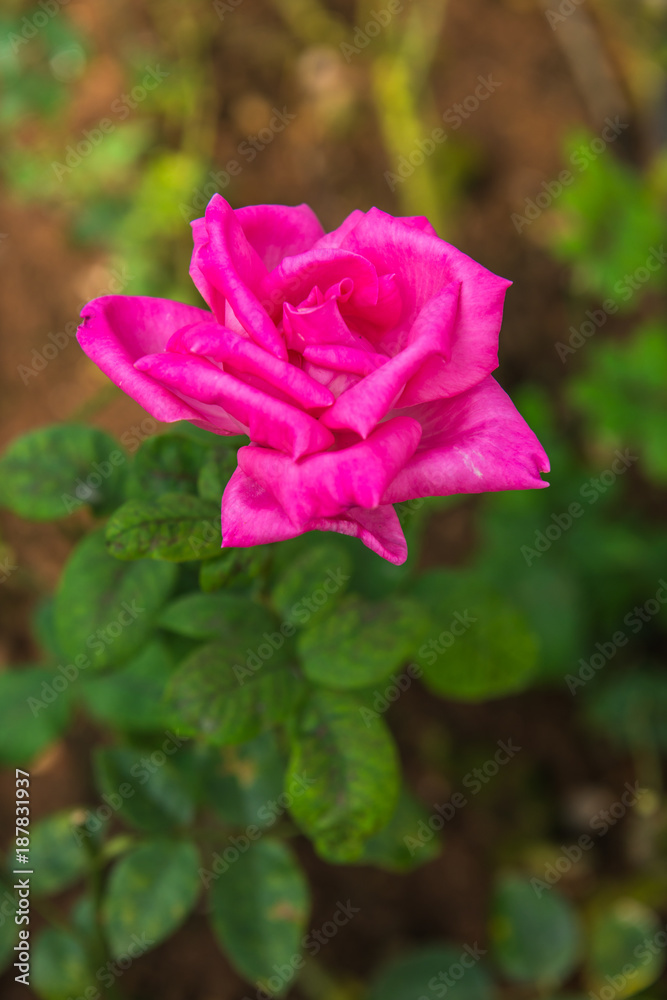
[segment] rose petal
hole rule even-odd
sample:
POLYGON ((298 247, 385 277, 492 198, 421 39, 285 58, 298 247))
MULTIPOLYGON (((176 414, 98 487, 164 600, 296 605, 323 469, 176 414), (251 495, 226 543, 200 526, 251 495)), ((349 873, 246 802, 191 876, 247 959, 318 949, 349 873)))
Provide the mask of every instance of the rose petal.
POLYGON ((421 497, 515 489, 542 488, 549 484, 540 479, 539 472, 549 472, 549 461, 537 438, 516 409, 508 396, 490 375, 480 384, 456 397, 409 408, 400 412, 419 420, 424 430, 418 450, 399 473, 384 494, 383 501, 393 503, 421 497))
POLYGON ((346 289, 350 291, 348 301, 350 309, 376 304, 379 290, 378 275, 373 265, 361 255, 344 250, 330 249, 316 249, 284 259, 262 282, 262 294, 271 301, 286 302, 297 306, 302 304, 315 286, 324 291, 344 281, 346 289), (346 279, 351 279, 353 283, 352 289, 346 279))
POLYGON ((407 405, 444 395, 454 395, 476 384, 497 367, 497 345, 505 293, 510 282, 494 274, 444 241, 372 208, 344 238, 341 248, 351 250, 373 263, 379 275, 394 274, 399 287, 404 311, 399 325, 379 343, 385 353, 395 354, 406 344, 410 329, 424 305, 452 282, 461 282, 460 304, 451 342, 451 355, 448 363, 432 363, 423 379, 418 372, 406 390, 405 401, 407 405))
POLYGON ((284 257, 302 253, 310 249, 324 234, 324 230, 312 209, 306 203, 294 207, 278 205, 259 205, 244 207, 236 210, 235 214, 249 242, 269 271, 276 267, 284 257))
POLYGON ((267 274, 266 268, 255 250, 250 244, 233 209, 220 195, 216 193, 207 206, 203 227, 200 219, 192 226, 195 243, 190 272, 194 282, 215 311, 218 321, 225 324, 226 312, 221 312, 221 295, 225 299, 237 319, 250 336, 262 347, 284 360, 288 357, 285 346, 269 315, 256 294, 267 274))
POLYGON ((416 450, 421 436, 421 428, 418 422, 409 418, 397 417, 382 424, 365 440, 344 449, 308 456, 297 463, 278 451, 250 446, 240 449, 238 454, 239 468, 272 493, 295 525, 302 526, 314 518, 336 516, 351 507, 373 508, 379 505, 389 485, 416 450))
POLYGON ((169 388, 175 389, 196 400, 221 406, 246 428, 251 440, 287 452, 295 458, 330 447, 334 442, 333 435, 315 419, 292 405, 268 395, 223 371, 211 362, 193 355, 164 353, 145 357, 136 362, 137 369, 149 373, 169 388))
POLYGON ((257 376, 305 409, 315 409, 329 406, 335 400, 331 392, 293 364, 279 359, 265 351, 252 341, 225 327, 209 322, 179 330, 169 340, 166 350, 212 358, 224 365, 225 370, 234 375, 250 375, 257 376))
POLYGON ((159 421, 200 420, 201 414, 147 374, 137 371, 134 366, 135 361, 146 354, 162 351, 170 337, 178 327, 210 319, 210 313, 202 309, 164 299, 129 296, 105 296, 89 302, 82 311, 83 322, 78 329, 77 338, 83 350, 110 379, 159 421))
POLYGON ((372 510, 353 508, 336 518, 317 519, 302 529, 295 527, 272 495, 238 468, 231 477, 224 491, 221 507, 223 547, 244 547, 284 540, 312 530, 333 531, 359 538, 365 545, 382 557, 395 564, 402 564, 407 557, 407 545, 396 513, 392 505, 384 505, 372 510))
POLYGON ((438 354, 447 359, 451 351, 451 337, 459 304, 460 284, 452 283, 440 293, 429 300, 420 313, 409 334, 407 345, 403 350, 361 381, 341 394, 330 409, 322 416, 322 423, 333 429, 352 429, 365 438, 392 407, 403 393, 406 383, 430 356, 438 354))
POLYGON ((371 374, 388 361, 384 355, 337 344, 326 344, 305 347, 303 351, 303 357, 308 361, 328 369, 365 376, 371 374))

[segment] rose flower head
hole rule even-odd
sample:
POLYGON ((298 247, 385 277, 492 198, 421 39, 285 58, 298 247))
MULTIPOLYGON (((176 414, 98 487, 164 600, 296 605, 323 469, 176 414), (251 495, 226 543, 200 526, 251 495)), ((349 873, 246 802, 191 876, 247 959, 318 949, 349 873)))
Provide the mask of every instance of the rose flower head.
POLYGON ((194 244, 190 273, 209 309, 156 298, 112 295, 96 299, 83 308, 78 338, 83 350, 119 386, 160 422, 185 420, 222 435, 247 434, 251 442, 238 450, 238 465, 224 491, 221 510, 223 546, 249 546, 287 539, 314 530, 348 533, 394 564, 403 563, 408 550, 394 504, 422 497, 547 486, 539 474, 550 470, 547 457, 536 437, 494 378, 504 297, 509 284, 440 238, 425 218, 395 218, 379 210, 355 211, 332 233, 325 233, 309 206, 257 205, 235 210, 218 194, 193 224, 194 244))

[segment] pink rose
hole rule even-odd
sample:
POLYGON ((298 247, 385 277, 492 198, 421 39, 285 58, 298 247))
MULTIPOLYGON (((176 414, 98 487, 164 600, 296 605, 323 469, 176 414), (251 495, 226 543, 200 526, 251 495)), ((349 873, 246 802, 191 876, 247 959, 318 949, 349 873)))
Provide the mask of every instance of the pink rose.
POLYGON ((311 530, 331 530, 359 537, 371 549, 397 565, 407 558, 407 546, 393 503, 421 497, 546 486, 538 474, 549 469, 548 460, 537 439, 490 373, 497 367, 497 346, 505 293, 509 284, 442 240, 424 218, 394 218, 378 210, 354 211, 338 229, 326 235, 309 207, 253 206, 235 210, 217 194, 193 226, 195 247, 189 272, 211 311, 155 298, 112 296, 97 299, 85 307, 78 338, 83 349, 111 379, 159 421, 187 420, 220 434, 248 434, 252 443, 238 451, 238 466, 222 496, 223 545, 247 546, 287 539, 311 530))

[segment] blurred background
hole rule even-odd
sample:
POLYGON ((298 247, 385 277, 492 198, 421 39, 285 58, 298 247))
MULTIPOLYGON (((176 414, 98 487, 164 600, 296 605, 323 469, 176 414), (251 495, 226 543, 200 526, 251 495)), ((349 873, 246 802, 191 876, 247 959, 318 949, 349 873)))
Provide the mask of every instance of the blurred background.
MULTIPOLYGON (((0 12, 0 444, 53 421, 87 420, 118 434, 130 450, 158 426, 110 384, 78 348, 74 335, 79 310, 88 299, 111 293, 158 295, 199 303, 188 276, 190 224, 217 190, 236 207, 254 203, 310 204, 329 230, 355 208, 428 216, 442 237, 511 281, 502 333, 500 378, 552 457, 549 491, 457 499, 428 517, 421 561, 511 596, 540 640, 540 672, 530 692, 473 706, 435 698, 414 685, 388 713, 413 789, 428 808, 449 800, 472 769, 493 758, 499 739, 523 749, 445 825, 443 854, 406 875, 366 867, 331 867, 304 853, 315 898, 314 926, 320 926, 340 900, 352 897, 362 912, 321 954, 327 980, 295 987, 290 997, 357 997, 395 956, 442 940, 499 945, 504 997, 537 998, 535 955, 556 955, 557 978, 567 996, 667 998, 667 884, 667 813, 663 785, 663 755, 667 750, 667 674, 663 668, 667 627, 667 326, 665 318, 667 158, 666 0, 197 0, 40 0, 3 0, 0 12), (508 871, 543 880, 555 870, 562 904, 549 940, 518 953, 502 943, 508 908, 531 939, 531 904, 502 879, 508 871), (585 834, 594 842, 575 863, 563 851, 585 834), (645 962, 635 950, 646 939, 660 942, 645 962), (619 985, 619 955, 637 969, 619 985)), ((35 524, 0 515, 0 665, 36 660, 29 615, 39 597, 53 589, 74 537, 69 523, 35 524)), ((134 963, 122 985, 129 997, 233 1000, 249 994, 196 915, 174 939, 134 963)), ((105 730, 82 718, 32 766, 35 817, 90 799, 89 751, 105 730)), ((390 973, 374 987, 377 1000, 417 998, 390 973)), ((3 998, 31 995, 5 974, 3 998)), ((14 776, 7 770, 0 789, 9 803, 14 776)), ((5 809, 0 831, 9 843, 12 821, 5 809)))

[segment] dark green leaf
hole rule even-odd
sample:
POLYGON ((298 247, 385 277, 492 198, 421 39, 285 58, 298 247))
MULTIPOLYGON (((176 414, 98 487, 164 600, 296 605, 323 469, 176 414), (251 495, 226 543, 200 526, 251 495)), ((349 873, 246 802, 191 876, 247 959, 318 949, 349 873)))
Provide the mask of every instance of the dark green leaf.
POLYGON ((204 500, 184 493, 163 494, 155 501, 131 500, 115 512, 108 522, 106 533, 108 549, 116 558, 126 560, 149 558, 174 562, 204 559, 218 555, 222 545, 219 508, 204 500))
POLYGON ((67 726, 71 696, 68 677, 59 671, 47 668, 22 666, 0 673, 0 763, 25 765, 61 735, 67 726))
POLYGON ((201 564, 200 569, 199 584, 202 591, 209 593, 231 585, 236 587, 248 585, 262 573, 267 560, 267 546, 257 546, 249 549, 233 549, 224 550, 222 555, 204 560, 201 564))
POLYGON ((79 937, 65 929, 55 928, 47 928, 41 932, 35 941, 32 956, 30 982, 37 995, 44 1000, 70 1000, 74 997, 83 997, 91 994, 85 991, 95 990, 96 977, 89 961, 85 944, 79 937))
POLYGON ((240 746, 221 749, 210 747, 205 748, 209 756, 205 773, 205 785, 208 802, 228 824, 241 827, 253 824, 263 828, 271 826, 284 815, 288 801, 284 793, 286 761, 278 746, 273 732, 266 732, 240 746))
POLYGON ((126 494, 129 499, 153 499, 164 494, 183 493, 196 495, 199 474, 207 459, 209 448, 182 434, 167 433, 147 439, 138 450, 130 473, 126 494))
POLYGON ((125 660, 145 643, 153 630, 156 616, 171 591, 176 575, 176 568, 166 563, 145 562, 128 565, 113 558, 106 551, 103 531, 87 536, 75 550, 66 566, 57 592, 55 613, 58 641, 66 655, 80 668, 90 665, 98 667, 125 660))
POLYGON ((312 693, 295 726, 286 785, 287 793, 303 778, 314 783, 302 794, 294 797, 291 812, 299 826, 311 837, 317 850, 325 859, 336 862, 357 861, 363 854, 364 842, 388 823, 395 809, 399 790, 399 771, 396 749, 389 731, 380 716, 365 721, 361 713, 365 704, 352 695, 319 690, 312 693))
POLYGON ((0 461, 0 503, 25 518, 39 521, 62 518, 87 503, 98 513, 108 512, 121 502, 127 470, 127 455, 114 439, 100 429, 74 424, 65 424, 33 431, 15 440, 0 461))
POLYGON ((421 821, 425 823, 429 820, 429 812, 406 789, 402 787, 396 809, 388 824, 366 842, 358 863, 369 863, 391 871, 406 872, 429 862, 439 855, 441 846, 437 836, 423 844, 420 840, 418 850, 412 845, 417 842, 415 838, 415 831, 421 821))
POLYGON ((284 844, 268 837, 250 845, 212 885, 211 892, 213 928, 230 960, 244 977, 265 987, 272 976, 275 984, 276 967, 287 967, 293 975, 286 975, 279 990, 272 989, 272 994, 281 995, 292 985, 292 979, 296 974, 291 962, 300 953, 301 941, 306 928, 309 908, 309 893, 306 881, 295 859, 284 844))
POLYGON ((534 984, 542 990, 557 988, 568 978, 578 962, 582 938, 580 925, 575 911, 568 901, 553 888, 535 888, 530 881, 509 875, 499 881, 494 896, 491 926, 491 935, 496 959, 504 975, 514 981, 534 984))
POLYGON ((178 752, 180 740, 165 733, 151 749, 139 750, 117 747, 97 749, 94 760, 97 784, 108 806, 129 824, 150 832, 158 833, 189 824, 194 817, 195 803, 185 778, 171 763, 172 756, 178 752))
MULTIPOLYGON (((258 641, 265 638, 261 633, 272 633, 275 627, 275 620, 271 614, 247 596, 236 594, 199 594, 195 593, 181 597, 167 605, 160 616, 159 623, 165 629, 195 639, 218 639, 233 643, 235 647, 256 646, 258 641)), ((276 643, 281 637, 277 632, 273 638, 276 643)), ((251 650, 244 650, 244 657, 248 655, 251 650)))
POLYGON ((324 542, 315 545, 301 553, 284 568, 274 586, 272 596, 273 605, 283 620, 298 626, 307 624, 314 615, 318 616, 331 610, 345 593, 351 575, 351 560, 344 548, 334 542, 324 542))
POLYGON ((317 619, 299 635, 298 646, 306 676, 313 682, 340 689, 360 689, 380 681, 403 664, 414 654, 427 633, 428 619, 417 603, 404 598, 375 602, 366 601, 356 596, 351 596, 344 599, 332 614, 317 619))
POLYGON ((220 745, 243 742, 256 736, 265 728, 290 716, 301 693, 302 683, 290 665, 286 664, 280 650, 274 655, 273 647, 265 643, 269 655, 264 663, 250 650, 258 666, 250 668, 235 660, 239 652, 226 643, 214 642, 202 647, 191 655, 174 674, 169 688, 168 697, 174 712, 174 725, 179 731, 220 745))
POLYGON ((122 858, 111 871, 103 904, 103 917, 112 955, 116 959, 131 954, 141 947, 143 952, 157 945, 179 927, 195 904, 202 887, 198 872, 199 866, 198 850, 193 843, 162 840, 146 842, 122 858))
POLYGON ((84 675, 81 692, 86 705, 93 716, 108 725, 127 731, 150 731, 169 724, 170 714, 164 702, 165 693, 173 668, 172 659, 164 643, 154 640, 144 647, 129 663, 108 676, 84 675))
POLYGON ((198 488, 200 496, 204 499, 219 504, 225 488, 237 466, 237 454, 238 448, 247 443, 247 438, 243 436, 236 436, 226 440, 208 451, 207 458, 199 473, 198 488))
POLYGON ((453 945, 424 947, 390 962, 373 981, 367 1000, 419 1000, 423 997, 451 997, 455 1000, 492 1000, 497 994, 489 975, 480 964, 480 956, 485 953, 476 943, 472 945, 453 945))

